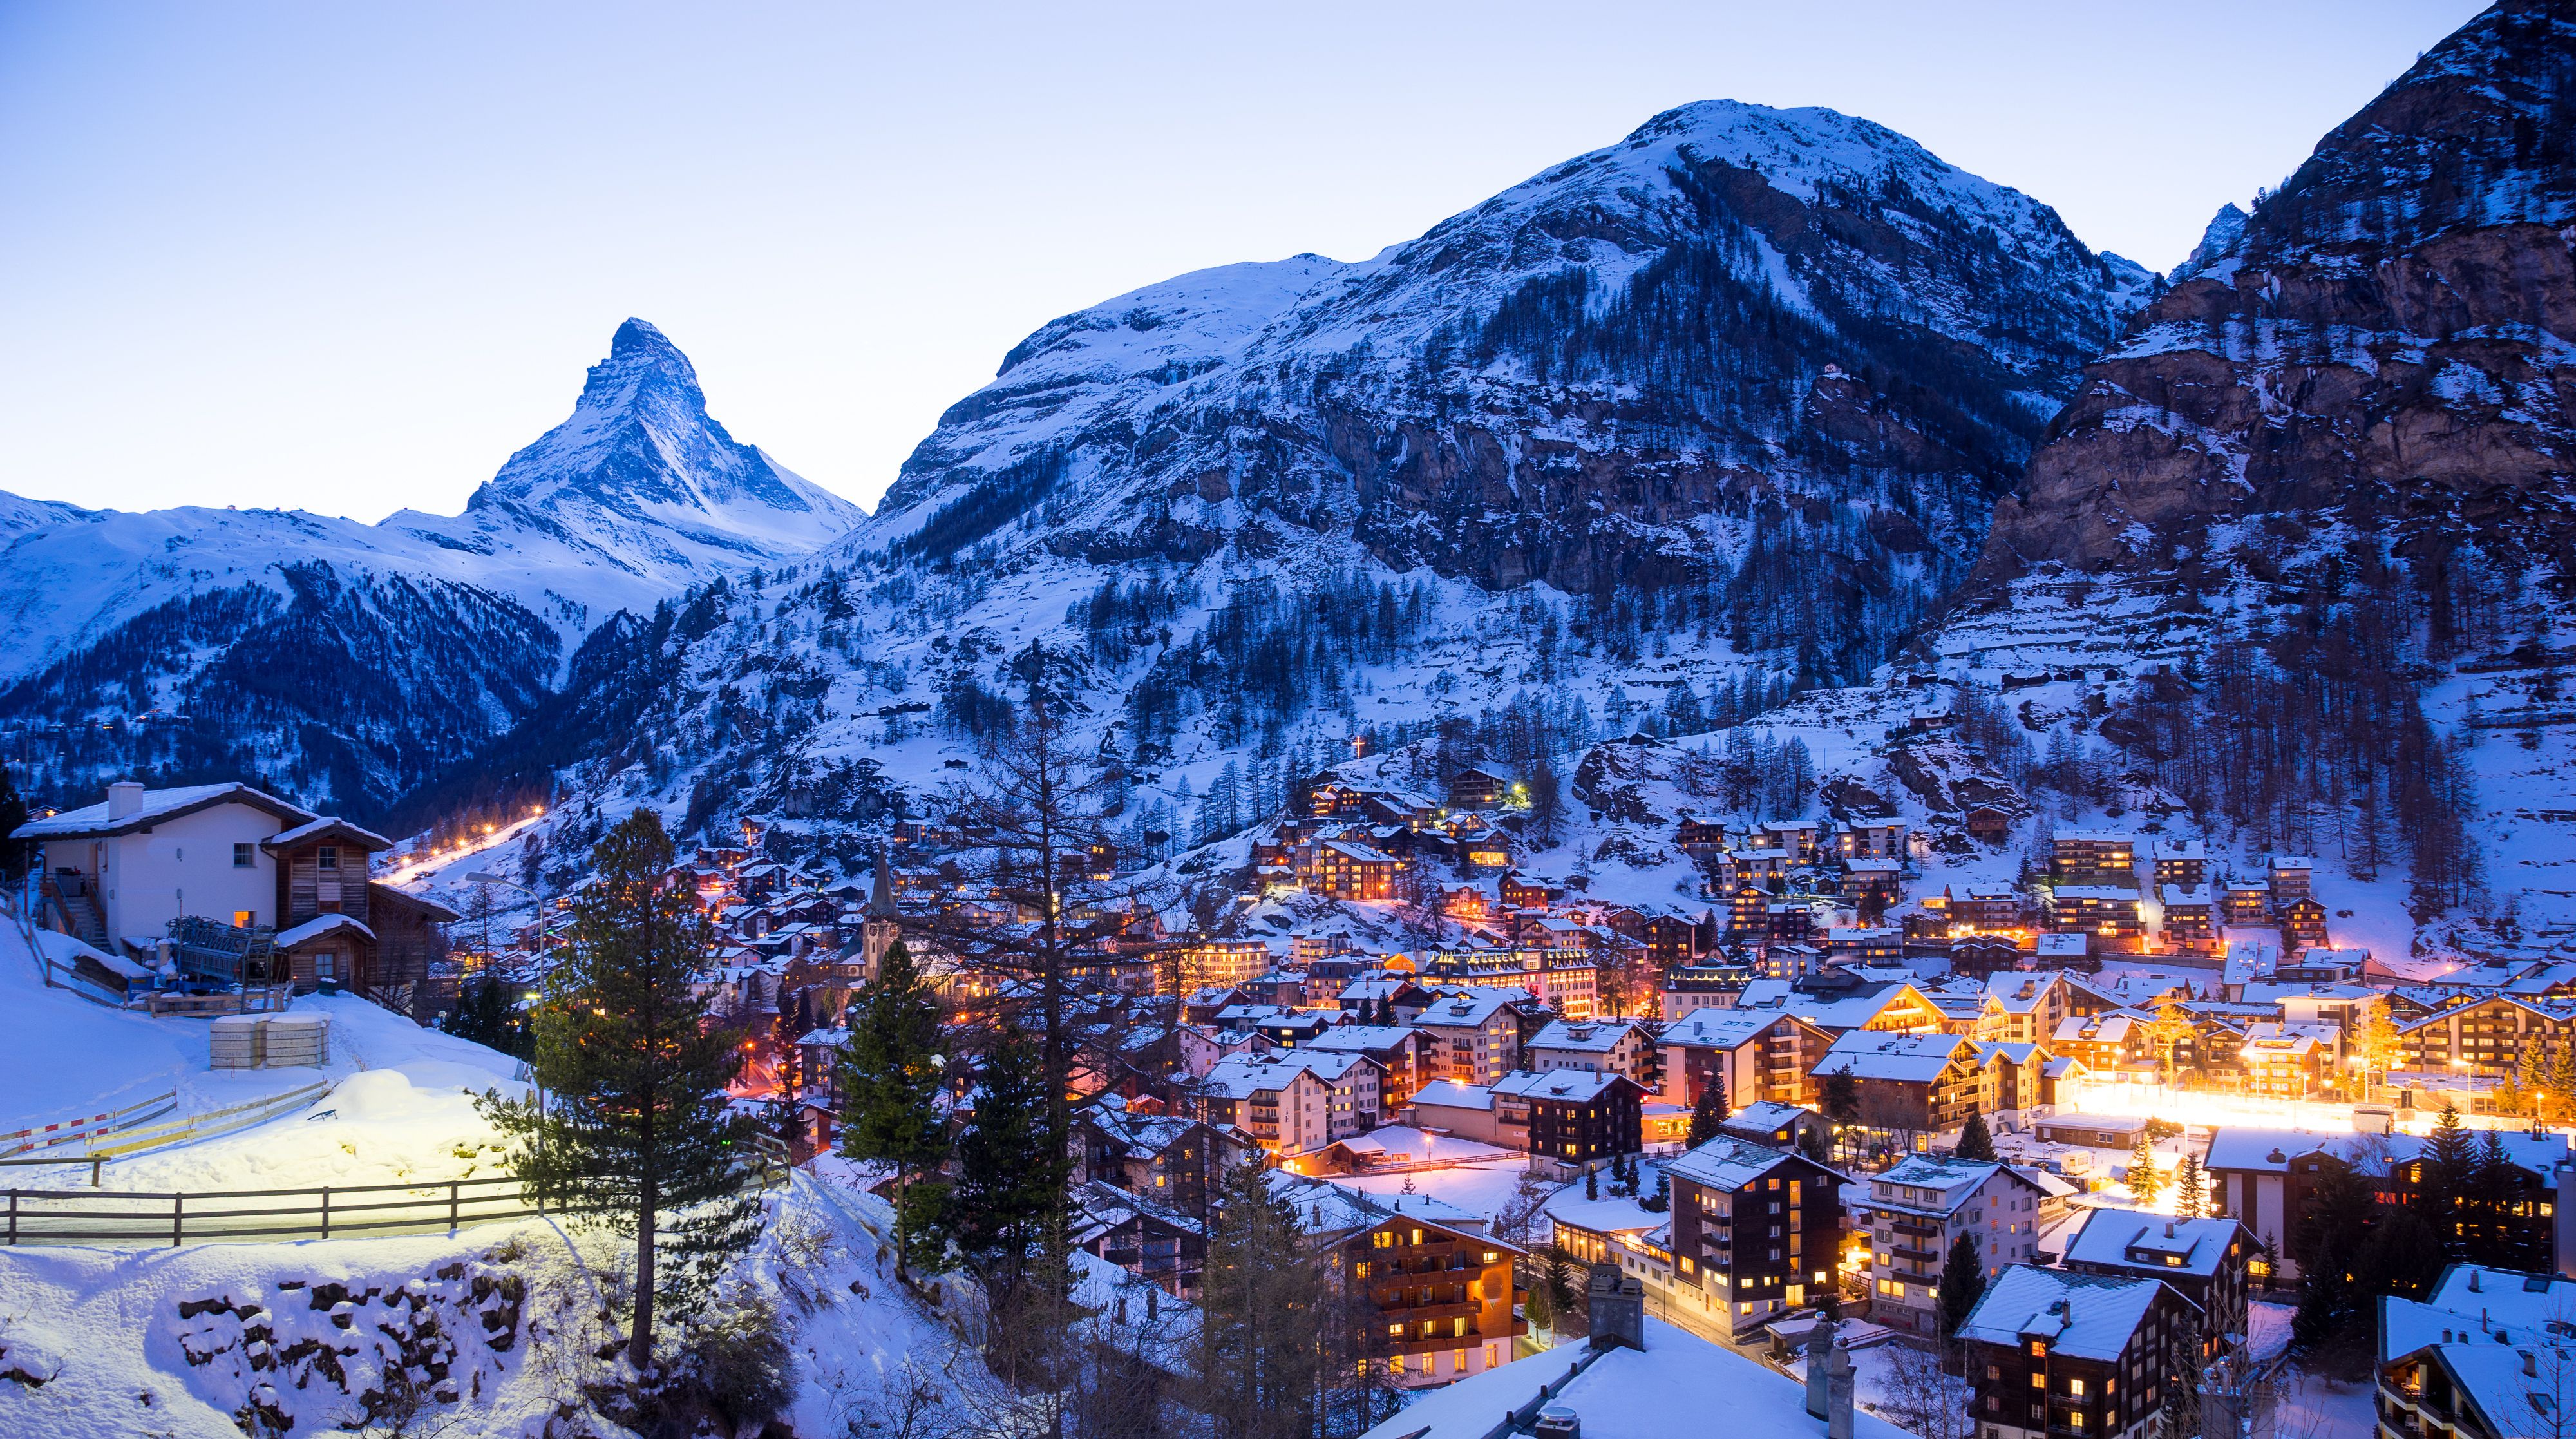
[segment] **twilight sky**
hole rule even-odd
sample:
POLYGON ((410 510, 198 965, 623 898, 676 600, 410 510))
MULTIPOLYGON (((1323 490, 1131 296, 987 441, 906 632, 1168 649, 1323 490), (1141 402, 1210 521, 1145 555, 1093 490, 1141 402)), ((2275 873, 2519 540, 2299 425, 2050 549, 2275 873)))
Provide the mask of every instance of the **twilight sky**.
POLYGON ((1706 97, 1833 107, 1890 125, 1953 163, 2052 203, 2084 241, 2164 270, 2186 254, 2212 210, 2283 178, 2321 136, 2481 6, 2466 0, 2169 0, 2153 6, 1995 3, 1672 4, 888 5, 116 3, 0 0, 0 490, 94 506, 283 505, 372 520, 403 506, 449 514, 514 451, 560 420, 625 315, 654 320, 696 361, 716 417, 805 476, 871 505, 942 409, 988 379, 1008 346, 1050 318, 1188 269, 1308 251, 1357 260, 1568 157, 1615 141, 1658 110, 1706 97))

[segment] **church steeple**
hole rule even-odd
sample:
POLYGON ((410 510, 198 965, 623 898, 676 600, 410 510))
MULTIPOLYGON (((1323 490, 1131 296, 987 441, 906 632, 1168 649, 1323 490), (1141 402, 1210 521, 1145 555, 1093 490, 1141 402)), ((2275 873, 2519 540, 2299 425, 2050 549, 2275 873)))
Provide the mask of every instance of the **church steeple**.
POLYGON ((869 917, 892 919, 896 914, 889 861, 885 847, 881 844, 876 853, 871 891, 867 911, 869 917))

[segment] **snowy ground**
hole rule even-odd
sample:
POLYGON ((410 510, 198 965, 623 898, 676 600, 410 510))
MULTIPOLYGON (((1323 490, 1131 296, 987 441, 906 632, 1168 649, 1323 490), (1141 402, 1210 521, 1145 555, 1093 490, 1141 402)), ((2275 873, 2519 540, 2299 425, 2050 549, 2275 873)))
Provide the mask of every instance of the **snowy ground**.
POLYGON ((1335 1176, 1331 1183, 1386 1199, 1406 1193, 1418 1193, 1489 1218, 1496 1214, 1513 1195, 1528 1164, 1517 1156, 1511 1160, 1389 1175, 1335 1176))
MULTIPOLYGON (((169 1090, 178 1095, 171 1121, 271 1097, 321 1081, 335 1087, 315 1102, 271 1122, 199 1142, 109 1162, 103 1187, 148 1192, 352 1185, 488 1175, 494 1134, 473 1110, 472 1096, 487 1090, 520 1093, 515 1059, 437 1032, 353 996, 305 996, 292 1009, 330 1018, 330 1063, 321 1067, 215 1071, 207 1068, 210 1022, 112 1010, 42 985, 14 930, 0 926, 0 1011, 8 1014, 8 1043, 0 1046, 0 1130, 82 1116, 169 1090)), ((79 1163, 11 1168, 7 1183, 24 1189, 88 1185, 89 1166, 79 1163)))
MULTIPOLYGON (((233 1412, 257 1392, 295 1420, 295 1434, 335 1433, 359 1416, 353 1395, 381 1382, 374 1322, 386 1316, 360 1298, 368 1287, 391 1291, 411 1285, 440 1316, 468 1303, 471 1278, 515 1276, 526 1288, 514 1343, 497 1350, 482 1343, 485 1325, 449 1322, 459 1403, 436 1406, 417 1429, 461 1439, 561 1432, 556 1406, 606 1371, 593 1352, 611 1333, 599 1323, 599 1295, 616 1287, 625 1257, 615 1236, 569 1234, 543 1222, 472 1229, 458 1236, 124 1251, 62 1248, 0 1250, 0 1358, 44 1382, 0 1384, 0 1431, 16 1439, 83 1439, 106 1434, 148 1434, 176 1439, 240 1439, 233 1412), (246 1356, 282 1357, 308 1338, 355 1349, 345 1387, 318 1373, 258 1369, 246 1356), (272 1337, 264 1352, 241 1318, 219 1311, 181 1319, 179 1305, 211 1299, 263 1306, 272 1337), (304 1292, 324 1282, 348 1287, 364 1322, 342 1331, 304 1292)), ((736 1282, 773 1303, 791 1328, 797 1395, 786 1419, 798 1434, 842 1433, 857 1416, 887 1413, 915 1376, 943 1376, 958 1354, 949 1328, 892 1284, 877 1238, 883 1204, 803 1180, 775 1196, 769 1232, 736 1271, 736 1282)))

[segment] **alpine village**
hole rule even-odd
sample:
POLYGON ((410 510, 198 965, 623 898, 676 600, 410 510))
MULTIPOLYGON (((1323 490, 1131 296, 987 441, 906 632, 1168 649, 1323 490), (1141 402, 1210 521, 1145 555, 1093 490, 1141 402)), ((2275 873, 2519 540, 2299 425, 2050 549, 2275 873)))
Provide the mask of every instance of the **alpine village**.
POLYGON ((127 513, 0 497, 0 976, 1 1434, 1241 1439, 2568 1439, 2576 1392, 2576 4, 2505 0, 2439 42, 2169 274, 2085 248, 2047 206, 1850 115, 1711 101, 1674 110, 1364 263, 1300 258, 1197 273, 1049 323, 943 418, 872 513, 801 480, 709 418, 693 365, 652 323, 626 320, 565 424, 514 456, 456 520, 405 512, 373 527, 271 511, 127 513))

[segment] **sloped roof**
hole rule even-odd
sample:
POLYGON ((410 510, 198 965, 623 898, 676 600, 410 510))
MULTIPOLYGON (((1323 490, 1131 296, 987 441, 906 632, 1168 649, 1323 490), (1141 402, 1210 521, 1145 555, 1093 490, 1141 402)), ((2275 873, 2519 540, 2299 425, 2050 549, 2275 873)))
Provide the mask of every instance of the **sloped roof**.
POLYGON ((290 949, 345 930, 370 941, 375 939, 374 933, 367 925, 346 913, 324 914, 275 935, 274 944, 280 950, 290 949))
POLYGON ((2082 1274, 2018 1264, 2007 1267, 1990 1285, 1958 1332, 1960 1338, 2005 1345, 2043 1339, 2057 1356, 2115 1361, 2149 1313, 2164 1284, 2154 1279, 2082 1274))
POLYGON ((1970 1041, 1962 1036, 1939 1033, 1905 1034, 1855 1029, 1839 1037, 1815 1067, 1816 1074, 1851 1073, 1855 1078, 1924 1083, 1937 1078, 1970 1041))
POLYGON ((139 831, 164 821, 223 803, 238 803, 262 810, 283 823, 304 826, 322 817, 248 785, 236 783, 143 790, 139 810, 110 820, 106 800, 24 824, 12 832, 14 838, 35 840, 106 837, 139 831))
POLYGON ((2066 1243, 2064 1259, 2067 1264, 2089 1263, 2128 1268, 2146 1267, 2206 1278, 2216 1274, 2227 1256, 2229 1246, 2239 1241, 2241 1224, 2229 1218, 2181 1218, 2128 1209, 2094 1209, 2066 1243), (2146 1257, 2132 1257, 2132 1250, 2146 1257))
POLYGON ((1724 1191, 1734 1191, 1790 1160, 1788 1153, 1723 1134, 1696 1147, 1666 1166, 1669 1174, 1724 1191))

